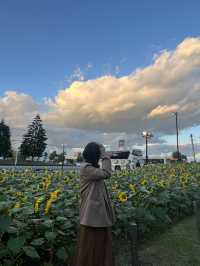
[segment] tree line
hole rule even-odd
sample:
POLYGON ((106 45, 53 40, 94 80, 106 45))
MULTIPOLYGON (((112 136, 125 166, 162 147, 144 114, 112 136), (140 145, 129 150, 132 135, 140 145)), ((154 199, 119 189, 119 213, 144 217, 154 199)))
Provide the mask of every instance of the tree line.
MULTIPOLYGON (((48 138, 47 137, 46 131, 43 127, 42 121, 38 113, 30 125, 28 127, 27 132, 23 136, 22 142, 19 148, 20 157, 24 160, 30 157, 33 161, 35 157, 38 159, 43 156, 47 159, 49 155, 45 151, 47 144, 46 142, 48 138)), ((4 159, 13 157, 13 152, 11 143, 11 139, 10 130, 9 126, 5 124, 4 120, 1 120, 0 125, 0 156, 4 159)), ((65 161, 65 153, 58 154, 54 150, 49 156, 50 161, 52 161, 56 163, 65 161)), ((183 160, 183 161, 187 160, 187 156, 176 151, 172 153, 172 158, 177 159, 183 160)), ((82 161, 81 155, 79 155, 76 161, 82 161)))
MULTIPOLYGON (((19 148, 19 152, 21 157, 24 159, 31 157, 33 161, 33 159, 42 157, 46 148, 47 144, 46 142, 47 140, 46 130, 43 128, 42 121, 39 114, 37 114, 30 125, 28 127, 27 131, 23 136, 22 142, 19 148)), ((4 159, 12 157, 13 151, 11 143, 11 139, 10 130, 9 126, 5 124, 4 120, 1 120, 0 125, 0 156, 4 159)))

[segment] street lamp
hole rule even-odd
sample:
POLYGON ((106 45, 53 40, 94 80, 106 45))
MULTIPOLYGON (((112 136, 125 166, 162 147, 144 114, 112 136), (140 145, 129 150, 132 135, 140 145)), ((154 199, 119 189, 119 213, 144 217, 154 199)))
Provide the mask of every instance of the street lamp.
POLYGON ((176 134, 177 148, 177 156, 178 162, 181 158, 180 159, 179 145, 179 138, 178 123, 178 112, 174 112, 173 114, 175 115, 176 121, 176 134))
POLYGON ((63 174, 64 162, 65 158, 64 153, 65 153, 64 148, 64 144, 62 144, 62 172, 63 174))
POLYGON ((152 138, 153 136, 153 134, 149 132, 145 131, 141 133, 143 134, 141 135, 145 138, 146 146, 146 155, 145 164, 148 164, 148 139, 152 138))

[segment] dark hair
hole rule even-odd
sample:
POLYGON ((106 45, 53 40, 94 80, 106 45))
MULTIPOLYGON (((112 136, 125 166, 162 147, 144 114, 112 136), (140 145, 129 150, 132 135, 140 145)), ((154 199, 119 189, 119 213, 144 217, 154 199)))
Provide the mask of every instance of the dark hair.
POLYGON ((98 162, 100 158, 101 151, 100 149, 100 145, 98 143, 94 142, 91 142, 87 144, 83 152, 83 154, 82 154, 85 161, 92 164, 92 166, 99 168, 98 162))

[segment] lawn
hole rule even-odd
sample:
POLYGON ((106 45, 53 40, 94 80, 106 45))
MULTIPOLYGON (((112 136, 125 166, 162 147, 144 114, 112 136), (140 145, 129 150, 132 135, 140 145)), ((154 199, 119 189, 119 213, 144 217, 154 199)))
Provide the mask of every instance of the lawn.
MULTIPOLYGON (((184 220, 173 226, 165 232, 155 235, 152 240, 149 240, 140 244, 139 251, 139 257, 142 265, 161 266, 200 266, 200 241, 198 238, 197 230, 194 217, 190 218, 184 219, 184 220)), ((115 249, 117 266, 126 266, 130 265, 130 254, 129 250, 130 246, 128 242, 124 242, 119 246, 117 251, 115 249)))

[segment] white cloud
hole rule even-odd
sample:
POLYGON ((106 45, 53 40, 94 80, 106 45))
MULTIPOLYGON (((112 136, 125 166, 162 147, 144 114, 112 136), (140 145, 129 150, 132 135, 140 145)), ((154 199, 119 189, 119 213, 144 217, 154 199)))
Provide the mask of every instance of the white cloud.
POLYGON ((38 103, 37 103, 33 100, 32 96, 22 93, 18 93, 14 91, 6 91, 4 95, 0 98, 0 114, 1 118, 5 119, 7 123, 11 126, 17 128, 22 128, 26 125, 28 121, 29 123, 32 119, 40 110, 41 109, 38 103))
POLYGON ((110 75, 101 77, 94 80, 82 81, 72 83, 68 88, 59 91, 50 108, 45 118, 48 122, 59 126, 95 130, 101 130, 109 132, 116 132, 125 131, 129 133, 140 131, 146 128, 155 132, 172 133, 172 121, 169 119, 162 119, 168 114, 176 110, 180 112, 180 116, 182 120, 182 127, 188 127, 199 123, 200 85, 200 38, 187 38, 173 51, 162 51, 156 59, 153 64, 142 69, 137 70, 130 75, 117 78, 110 75))
POLYGON ((176 111, 180 108, 178 107, 180 106, 176 105, 167 106, 169 105, 159 106, 161 105, 158 106, 149 113, 148 116, 150 118, 160 116, 168 115, 168 114, 176 111))
MULTIPOLYGON (((66 83, 70 84, 75 81, 83 81, 85 78, 84 74, 80 67, 77 67, 73 72, 71 75, 65 77, 64 82, 68 82, 66 83)), ((89 64, 88 63, 87 68, 91 68, 92 66, 93 65, 89 64)))
POLYGON ((58 143, 69 137, 69 143, 75 145, 75 143, 86 142, 93 139, 100 139, 105 142, 117 143, 117 138, 122 134, 127 138, 127 142, 131 142, 140 143, 140 133, 144 130, 148 130, 161 135, 170 134, 174 134, 174 122, 171 113, 178 110, 181 128, 185 128, 200 124, 200 42, 200 38, 187 38, 172 51, 163 50, 155 58, 153 64, 142 69, 138 69, 129 75, 118 78, 110 75, 103 76, 92 80, 85 81, 83 73, 79 67, 74 72, 69 78, 71 85, 65 89, 58 91, 57 95, 53 100, 47 97, 43 103, 36 103, 30 95, 9 91, 4 94, 0 99, 0 115, 15 128, 23 128, 29 123, 37 112, 42 112, 42 117, 54 143, 58 143))

